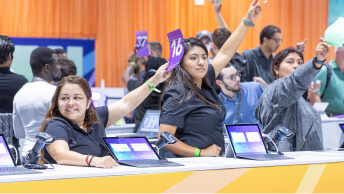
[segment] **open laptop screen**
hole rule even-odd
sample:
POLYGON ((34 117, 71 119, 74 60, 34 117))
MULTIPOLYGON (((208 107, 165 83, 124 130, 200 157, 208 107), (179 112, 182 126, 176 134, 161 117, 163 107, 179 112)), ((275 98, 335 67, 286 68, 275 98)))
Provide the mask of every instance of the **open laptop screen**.
POLYGON ((267 153, 259 128, 258 124, 237 124, 235 125, 227 125, 225 126, 227 130, 233 149, 236 155, 253 154, 262 154, 267 153))
POLYGON ((14 167, 15 165, 8 147, 6 143, 3 135, 1 133, 0 135, 0 167, 14 167))
POLYGON ((339 124, 343 132, 344 132, 344 124, 339 124))
POLYGON ((120 161, 146 160, 158 160, 160 159, 155 152, 145 137, 104 137, 103 139, 108 147, 116 158, 120 161))
POLYGON ((159 125, 160 111, 158 110, 147 110, 142 121, 138 130, 139 133, 154 133, 157 135, 159 131, 159 125))

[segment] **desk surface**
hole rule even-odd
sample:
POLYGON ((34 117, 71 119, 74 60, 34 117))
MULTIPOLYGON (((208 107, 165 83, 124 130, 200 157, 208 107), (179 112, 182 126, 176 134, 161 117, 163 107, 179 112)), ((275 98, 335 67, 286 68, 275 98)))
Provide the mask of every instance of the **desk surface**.
POLYGON ((55 169, 42 170, 42 174, 15 175, 5 176, 0 176, 0 183, 46 180, 61 179, 83 178, 94 177, 118 176, 162 173, 179 172, 192 171, 207 170, 230 169, 245 168, 274 166, 297 165, 323 163, 344 162, 344 151, 335 151, 313 152, 305 151, 307 152, 295 152, 285 153, 286 156, 292 157, 295 159, 285 160, 257 161, 251 160, 217 157, 184 158, 178 158, 170 159, 168 160, 183 164, 186 166, 174 167, 139 168, 122 165, 121 166, 109 169, 81 167, 58 165, 54 165, 55 169))
POLYGON ((43 174, 2 176, 0 178, 0 184, 1 192, 10 193, 163 193, 275 193, 344 193, 344 186, 342 183, 342 179, 344 172, 344 152, 332 151, 326 152, 309 152, 287 153, 285 155, 296 158, 291 160, 269 161, 257 161, 218 157, 216 158, 187 158, 171 159, 172 161, 181 163, 185 165, 180 167, 138 168, 123 166, 110 169, 106 169, 79 167, 56 165, 54 170, 45 170, 43 174))

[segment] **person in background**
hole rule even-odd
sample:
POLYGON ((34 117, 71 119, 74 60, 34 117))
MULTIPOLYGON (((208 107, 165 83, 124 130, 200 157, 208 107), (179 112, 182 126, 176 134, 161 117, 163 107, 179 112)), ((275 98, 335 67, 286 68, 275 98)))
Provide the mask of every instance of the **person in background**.
MULTIPOLYGON (((4 35, 0 35, 0 113, 2 121, 9 121, 9 123, 12 123, 12 115, 1 115, 1 113, 13 113, 13 103, 14 97, 21 87, 28 82, 26 78, 22 75, 11 72, 11 67, 13 60, 13 54, 15 50, 15 45, 12 40, 8 37, 4 35)), ((18 149, 19 147, 19 143, 18 139, 14 135, 12 126, 8 129, 2 128, 2 132, 5 136, 7 143, 11 144, 18 149)))
POLYGON ((152 92, 152 87, 164 81, 171 73, 164 73, 169 64, 167 63, 158 69, 154 76, 149 79, 146 84, 141 85, 140 87, 124 96, 121 100, 108 106, 94 108, 91 98, 91 90, 86 80, 77 76, 69 76, 62 79, 58 85, 55 93, 52 99, 52 104, 46 115, 40 131, 51 135, 56 140, 43 149, 43 156, 49 163, 56 163, 64 165, 87 166, 92 166, 104 168, 110 168, 118 165, 112 157, 107 155, 108 151, 102 142, 102 137, 106 136, 105 132, 105 128, 110 126, 134 109, 137 106, 152 92))
POLYGON ((257 119, 254 118, 254 114, 260 98, 264 90, 263 86, 259 83, 255 82, 246 82, 240 83, 240 72, 237 71, 236 68, 229 63, 222 70, 216 79, 216 84, 221 90, 219 97, 222 101, 226 109, 226 117, 223 123, 225 124, 248 123, 259 123, 257 119))
MULTIPOLYGON (((124 84, 128 89, 130 91, 134 90, 139 87, 146 82, 149 78, 153 76, 160 66, 161 66, 167 62, 164 58, 154 57, 150 57, 148 61, 145 64, 145 74, 142 80, 138 80, 130 79, 131 72, 132 72, 135 67, 131 64, 128 64, 128 66, 125 72, 122 77, 122 80, 124 84)), ((137 132, 143 118, 145 114, 146 110, 150 109, 153 110, 159 110, 159 103, 160 93, 154 91, 135 109, 134 114, 135 127, 134 130, 135 134, 137 132)), ((161 83, 155 87, 157 88, 157 89, 161 91, 164 87, 165 83, 161 83)))
POLYGON ((317 112, 302 96, 309 88, 313 79, 317 75, 328 55, 329 50, 329 46, 322 37, 315 50, 316 56, 311 60, 303 64, 303 54, 292 48, 285 49, 279 52, 274 59, 272 67, 272 71, 275 76, 276 80, 266 87, 261 97, 255 113, 255 116, 262 125, 262 133, 263 133, 273 138, 279 128, 284 127, 292 131, 296 135, 292 138, 284 138, 286 143, 278 144, 279 151, 295 151, 318 150, 323 150, 323 143, 320 116, 317 112), (282 148, 279 145, 284 145, 282 148))
POLYGON ((319 90, 310 93, 311 106, 316 102, 330 102, 325 112, 330 115, 337 115, 344 114, 344 55, 344 45, 341 47, 335 47, 334 54, 334 58, 325 66, 323 66, 321 70, 314 79, 314 81, 319 80, 321 81, 321 86, 319 90))
POLYGON ((158 57, 161 58, 162 54, 162 46, 159 42, 155 41, 152 41, 148 42, 148 47, 150 54, 150 56, 154 57, 158 57))
POLYGON ((224 155, 225 148, 222 125, 226 111, 220 99, 212 86, 217 76, 234 55, 245 35, 252 23, 260 14, 261 8, 258 4, 258 0, 254 0, 251 4, 247 13, 244 18, 245 24, 241 23, 237 29, 225 43, 213 60, 211 65, 208 64, 208 50, 205 44, 198 39, 193 38, 185 39, 184 44, 184 53, 179 65, 173 69, 171 77, 168 79, 166 88, 162 95, 162 103, 160 123, 159 134, 163 132, 169 132, 174 135, 179 140, 176 144, 164 146, 168 151, 165 156, 170 157, 212 156, 224 155))
MULTIPOLYGON (((260 45, 255 49, 246 50, 241 53, 241 55, 246 61, 246 68, 245 81, 255 81, 260 82, 264 86, 266 86, 276 79, 271 75, 271 68, 274 57, 273 53, 277 51, 283 40, 282 38, 281 31, 279 28, 273 25, 269 25, 264 27, 260 34, 260 45)), ((304 52, 304 45, 307 41, 307 39, 303 41, 296 44, 296 49, 300 52, 304 52)))
POLYGON ((69 59, 68 58, 67 52, 63 49, 59 48, 54 50, 56 51, 56 52, 59 59, 61 58, 65 59, 69 59))
POLYGON ((77 73, 77 69, 75 63, 71 60, 63 58, 59 58, 58 61, 61 67, 61 75, 59 81, 53 83, 53 85, 57 86, 59 82, 61 79, 70 75, 76 75, 77 73))
POLYGON ((13 113, 13 100, 15 95, 24 84, 28 82, 26 78, 22 75, 11 72, 10 68, 12 64, 13 60, 13 54, 15 50, 15 45, 12 40, 8 37, 0 34, 0 113, 13 113))
POLYGON ((25 138, 25 140, 21 155, 25 156, 34 145, 36 141, 36 135, 39 131, 40 127, 45 115, 51 104, 51 100, 56 88, 57 87, 49 83, 59 81, 61 74, 61 67, 58 62, 58 58, 55 51, 46 47, 38 47, 31 52, 30 59, 30 64, 33 75, 33 81, 25 84, 17 93, 14 98, 13 106, 13 110, 15 114, 13 118, 14 122, 14 133, 17 138, 25 138))

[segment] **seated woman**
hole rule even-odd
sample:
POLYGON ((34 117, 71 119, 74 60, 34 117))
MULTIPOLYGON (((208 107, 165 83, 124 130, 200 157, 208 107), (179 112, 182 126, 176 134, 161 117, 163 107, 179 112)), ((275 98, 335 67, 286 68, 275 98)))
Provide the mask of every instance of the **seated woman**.
POLYGON ((213 60, 212 65, 208 65, 208 54, 206 46, 200 40, 193 38, 186 39, 184 42, 184 52, 183 57, 180 63, 176 68, 172 70, 172 74, 167 83, 167 87, 162 96, 162 106, 159 133, 168 132, 175 135, 179 140, 176 144, 164 146, 169 151, 164 155, 167 157, 178 157, 183 156, 187 157, 194 156, 219 156, 225 152, 222 124, 225 117, 226 111, 221 101, 212 86, 217 76, 234 55, 249 28, 247 21, 252 22, 259 16, 261 9, 256 0, 254 0, 251 4, 249 9, 244 19, 246 24, 241 23, 237 29, 224 44, 219 52, 213 60))
POLYGON ((319 71, 328 55, 329 50, 329 46, 322 38, 315 49, 316 56, 311 60, 303 64, 303 58, 302 54, 294 49, 290 48, 281 51, 275 56, 272 67, 272 71, 276 78, 276 80, 266 87, 261 97, 255 113, 255 116, 263 126, 262 132, 271 137, 275 136, 275 134, 280 127, 286 127, 296 134, 294 138, 290 138, 286 143, 280 143, 284 146, 278 146, 280 151, 318 150, 323 150, 323 145, 321 123, 320 117, 318 114, 302 96, 307 91, 310 86, 312 81, 319 71))
MULTIPOLYGON (((55 141, 46 147, 43 154, 46 160, 51 163, 55 163, 67 165, 86 166, 93 166, 97 167, 110 168, 118 165, 111 156, 106 156, 108 150, 103 145, 101 137, 105 137, 105 128, 110 126, 134 109, 137 106, 151 93, 151 86, 145 84, 129 93, 119 101, 113 104, 95 109, 91 100, 91 90, 87 81, 80 77, 76 76, 69 76, 62 79, 58 85, 55 93, 52 99, 52 104, 41 127, 41 132, 45 132, 53 136, 55 141)), ((166 80, 170 73, 164 73, 169 64, 167 63, 158 69, 154 76, 148 80, 151 85, 157 85, 166 80)))

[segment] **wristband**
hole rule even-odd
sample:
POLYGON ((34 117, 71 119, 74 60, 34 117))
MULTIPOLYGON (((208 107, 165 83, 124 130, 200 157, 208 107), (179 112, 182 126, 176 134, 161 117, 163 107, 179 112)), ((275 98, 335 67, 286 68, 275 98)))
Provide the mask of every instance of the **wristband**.
POLYGON ((130 62, 130 64, 132 64, 135 68, 136 64, 135 62, 134 62, 130 62))
POLYGON ((194 157, 199 157, 200 153, 200 151, 196 146, 195 149, 194 157))
POLYGON ((91 155, 87 155, 86 158, 86 162, 87 166, 89 166, 88 157, 91 155))
POLYGON ((148 85, 152 91, 154 91, 158 93, 161 93, 161 91, 156 88, 152 83, 147 80, 146 83, 147 85, 148 83, 148 85))
POLYGON ((318 61, 316 55, 313 59, 313 62, 319 64, 324 64, 326 60, 326 59, 322 61, 318 61))
POLYGON ((95 156, 92 156, 89 161, 88 163, 88 167, 92 166, 91 165, 91 162, 94 157, 95 156))
POLYGON ((242 23, 243 23, 249 26, 254 27, 255 25, 255 24, 249 21, 244 18, 242 19, 242 23))

